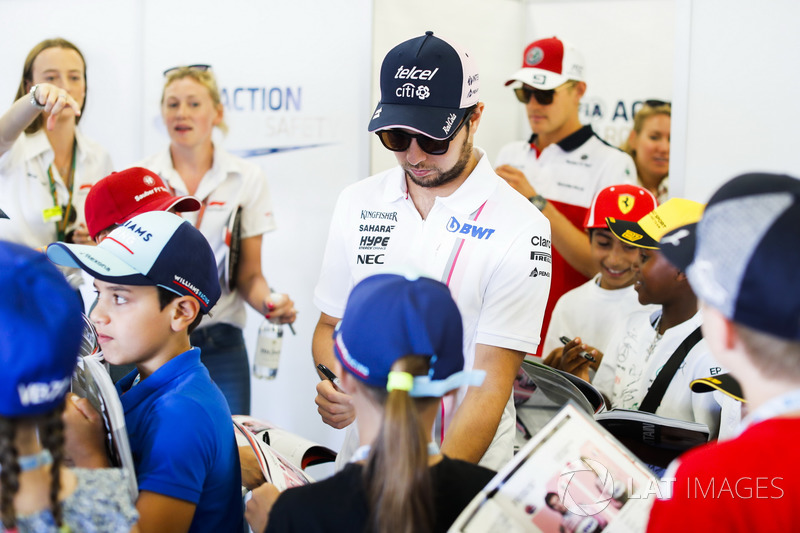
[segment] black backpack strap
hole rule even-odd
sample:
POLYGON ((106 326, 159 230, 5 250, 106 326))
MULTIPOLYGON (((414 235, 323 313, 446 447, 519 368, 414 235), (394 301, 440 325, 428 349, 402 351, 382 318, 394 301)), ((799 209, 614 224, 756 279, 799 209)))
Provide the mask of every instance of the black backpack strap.
POLYGON ((690 351, 702 338, 701 328, 698 326, 690 335, 685 338, 662 368, 640 404, 639 411, 654 413, 660 405, 666 391, 674 376, 682 363, 690 351))

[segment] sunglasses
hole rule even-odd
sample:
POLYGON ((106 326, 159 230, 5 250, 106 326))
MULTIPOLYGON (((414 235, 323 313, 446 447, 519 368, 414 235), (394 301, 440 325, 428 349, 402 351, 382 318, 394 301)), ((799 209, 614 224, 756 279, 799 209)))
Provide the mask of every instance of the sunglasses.
POLYGON ((210 70, 212 66, 205 64, 196 64, 192 65, 187 65, 171 67, 163 72, 163 76, 166 77, 171 73, 183 69, 195 70, 197 71, 204 72, 210 70))
POLYGON ((671 105, 671 102, 667 101, 652 99, 650 100, 646 100, 642 103, 647 106, 652 107, 659 107, 667 105, 671 105))
POLYGON ((406 151, 410 147, 412 139, 416 139, 417 143, 421 150, 431 155, 440 155, 444 154, 448 151, 450 142, 459 132, 462 127, 468 122, 474 111, 474 108, 467 112, 464 118, 454 132, 448 138, 440 140, 421 134, 414 134, 395 129, 383 130, 376 132, 383 146, 391 151, 398 152, 406 151))
POLYGON ((514 91, 518 101, 524 104, 528 104, 532 96, 540 105, 549 105, 553 102, 556 91, 561 87, 570 86, 574 85, 574 82, 567 82, 561 86, 548 90, 543 90, 525 87, 514 88, 514 91))

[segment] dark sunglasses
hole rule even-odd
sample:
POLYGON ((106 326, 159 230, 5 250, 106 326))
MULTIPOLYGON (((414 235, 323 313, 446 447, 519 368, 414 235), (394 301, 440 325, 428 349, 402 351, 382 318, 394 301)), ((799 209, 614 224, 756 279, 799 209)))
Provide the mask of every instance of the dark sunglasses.
MULTIPOLYGON (((567 86, 565 84, 553 89, 547 90, 542 90, 533 88, 521 87, 513 89, 519 102, 525 104, 529 103, 532 96, 540 105, 549 105, 553 102, 555 94, 559 87, 567 86)), ((565 82, 570 84, 569 86, 575 85, 573 84, 575 83, 565 82)))
POLYGON ((459 132, 462 127, 468 122, 474 111, 474 108, 469 110, 459 125, 449 137, 441 140, 433 138, 423 134, 413 134, 397 129, 381 130, 376 133, 384 147, 395 152, 401 152, 406 150, 410 147, 412 139, 416 139, 417 143, 421 150, 431 155, 440 155, 444 154, 448 151, 450 142, 459 132))
POLYGON ((171 67, 163 72, 164 77, 168 76, 171 73, 183 69, 195 70, 197 71, 204 72, 210 70, 212 66, 205 64, 196 64, 192 65, 187 65, 171 67))
POLYGON ((658 107, 667 105, 671 105, 671 102, 667 101, 652 99, 650 100, 646 100, 642 103, 650 107, 658 107))

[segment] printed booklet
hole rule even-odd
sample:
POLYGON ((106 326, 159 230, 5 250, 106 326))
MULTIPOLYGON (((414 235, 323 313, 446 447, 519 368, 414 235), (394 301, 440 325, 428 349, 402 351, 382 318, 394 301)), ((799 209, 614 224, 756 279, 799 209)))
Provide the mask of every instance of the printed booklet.
POLYGON ((106 448, 111 465, 127 470, 128 489, 133 503, 138 499, 138 489, 135 470, 126 428, 124 413, 118 394, 104 363, 94 327, 90 320, 84 314, 84 330, 77 367, 72 379, 72 392, 81 397, 88 399, 92 406, 101 414, 106 432, 106 448))
POLYGON ((278 427, 268 422, 243 415, 233 415, 233 421, 238 446, 250 445, 259 463, 260 468, 267 482, 274 484, 279 490, 307 484, 315 481, 303 471, 308 466, 335 461, 336 453, 330 449, 278 427))
POLYGON ((605 403, 600 392, 589 383, 568 373, 551 367, 540 362, 525 359, 522 364, 514 383, 514 399, 517 415, 517 434, 514 445, 519 448, 548 422, 568 401, 572 401, 587 414, 595 414, 605 410, 605 403))
POLYGON ((595 420, 623 443, 639 458, 649 464, 664 467, 681 454, 689 449, 707 443, 709 438, 709 428, 706 424, 662 417, 652 413, 635 410, 613 409, 596 415, 595 420))
POLYGON ((459 516, 449 531, 470 533, 561 532, 639 532, 645 529, 651 505, 659 492, 658 480, 649 469, 578 405, 571 401, 537 433, 533 436, 515 456, 471 502, 459 516))

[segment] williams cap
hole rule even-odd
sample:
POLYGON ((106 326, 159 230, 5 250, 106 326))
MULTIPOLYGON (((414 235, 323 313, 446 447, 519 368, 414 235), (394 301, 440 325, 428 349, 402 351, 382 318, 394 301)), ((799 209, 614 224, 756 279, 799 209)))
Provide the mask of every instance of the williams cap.
POLYGON ((81 268, 97 279, 127 285, 156 285, 180 295, 193 295, 200 303, 201 313, 206 314, 215 305, 221 293, 218 270, 214 254, 205 237, 191 223, 172 213, 161 211, 151 211, 132 218, 113 231, 98 245, 78 245, 59 242, 47 246, 47 256, 53 263, 64 266, 81 268))

